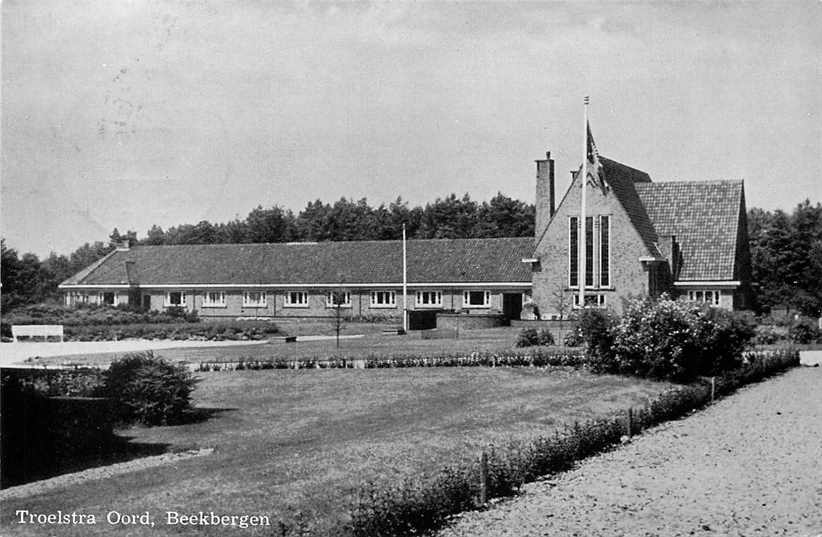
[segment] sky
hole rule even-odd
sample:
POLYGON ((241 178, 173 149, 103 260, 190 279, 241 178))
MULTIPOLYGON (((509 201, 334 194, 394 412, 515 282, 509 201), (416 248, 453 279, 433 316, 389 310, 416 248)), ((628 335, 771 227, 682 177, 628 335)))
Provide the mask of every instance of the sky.
POLYGON ((253 207, 279 205, 297 212, 311 200, 366 199, 374 206, 401 198, 416 206, 453 192, 486 201, 498 192, 533 203, 536 160, 550 150, 556 161, 558 191, 563 192, 583 155, 583 96, 591 95, 590 120, 599 153, 650 173, 654 181, 744 179, 748 207, 790 210, 803 200, 822 201, 822 2, 558 3, 322 3, 304 2, 157 0, 4 1, 2 7, 2 166, 0 178, 0 234, 18 251, 69 253, 83 243, 106 239, 113 228, 135 230, 141 238, 150 227, 244 218, 253 207))

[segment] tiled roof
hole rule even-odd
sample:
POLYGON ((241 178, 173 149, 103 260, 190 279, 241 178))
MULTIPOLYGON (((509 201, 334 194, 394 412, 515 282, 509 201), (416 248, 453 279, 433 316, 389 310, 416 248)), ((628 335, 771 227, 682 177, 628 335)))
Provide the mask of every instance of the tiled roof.
MULTIPOLYGON (((345 242, 192 245, 154 246, 136 246, 127 251, 116 251, 97 266, 83 271, 65 281, 62 285, 106 285, 127 283, 126 262, 133 262, 130 271, 134 280, 141 285, 162 284, 329 284, 402 283, 402 241, 350 241, 345 242)), ((533 255, 533 237, 520 238, 408 240, 407 245, 408 283, 429 283, 531 282, 530 265, 520 261, 533 255)))
POLYGON ((742 181, 683 182, 638 183, 634 186, 656 230, 659 235, 674 235, 680 247, 683 260, 678 280, 733 280, 737 234, 744 195, 742 181))
POLYGON ((610 186, 614 194, 626 211, 634 227, 637 231, 645 244, 648 255, 655 257, 661 256, 656 244, 658 240, 657 232, 636 190, 637 186, 651 184, 650 176, 645 172, 630 167, 604 157, 599 157, 604 169, 606 183, 610 186))

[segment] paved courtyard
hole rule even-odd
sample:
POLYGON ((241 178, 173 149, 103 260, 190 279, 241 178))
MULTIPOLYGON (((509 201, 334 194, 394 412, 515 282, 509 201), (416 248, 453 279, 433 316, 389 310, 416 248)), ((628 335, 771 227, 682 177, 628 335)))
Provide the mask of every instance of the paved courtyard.
POLYGON ((577 469, 525 487, 525 493, 482 512, 465 513, 453 526, 441 532, 441 537, 492 536, 666 536, 773 536, 822 537, 822 367, 799 367, 777 378, 748 387, 689 418, 662 425, 618 449, 582 462, 577 469))

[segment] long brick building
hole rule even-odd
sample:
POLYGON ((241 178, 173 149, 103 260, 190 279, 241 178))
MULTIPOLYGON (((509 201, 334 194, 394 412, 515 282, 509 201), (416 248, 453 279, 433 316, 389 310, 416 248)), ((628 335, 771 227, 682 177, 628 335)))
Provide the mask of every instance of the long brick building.
MULTIPOLYGON (((68 304, 138 304, 146 309, 159 310, 174 306, 196 311, 203 317, 319 317, 336 315, 336 301, 340 299, 345 315, 357 317, 402 317, 402 241, 347 241, 342 242, 149 246, 121 247, 61 284, 68 304)), ((533 252, 533 238, 500 238, 496 239, 447 239, 413 240, 407 242, 407 286, 406 307, 411 311, 456 311, 470 313, 500 312, 510 318, 519 318, 524 297, 531 293, 531 269, 520 261, 533 252)))

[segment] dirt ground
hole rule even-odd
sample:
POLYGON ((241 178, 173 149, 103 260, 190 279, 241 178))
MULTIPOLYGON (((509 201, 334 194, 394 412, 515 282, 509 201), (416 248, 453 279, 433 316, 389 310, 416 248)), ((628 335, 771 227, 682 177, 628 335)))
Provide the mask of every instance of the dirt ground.
POLYGON ((688 418, 660 426, 616 450, 585 461, 577 469, 525 487, 525 494, 502 502, 483 512, 465 513, 439 537, 492 536, 717 536, 773 536, 822 537, 822 367, 799 367, 781 376, 747 388, 688 418))

